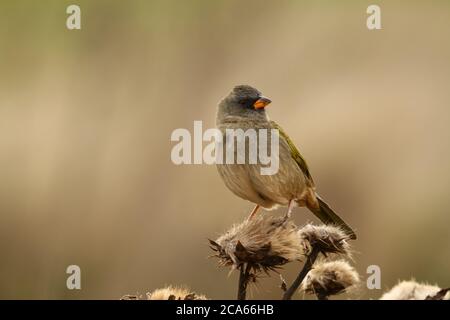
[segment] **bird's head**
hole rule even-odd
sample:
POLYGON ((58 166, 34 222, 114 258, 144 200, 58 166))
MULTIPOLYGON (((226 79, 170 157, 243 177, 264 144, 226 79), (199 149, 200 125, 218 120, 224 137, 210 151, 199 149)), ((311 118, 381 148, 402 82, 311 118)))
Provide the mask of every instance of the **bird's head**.
POLYGON ((236 105, 247 111, 249 110, 260 111, 264 110, 267 105, 271 103, 271 100, 263 96, 260 91, 248 85, 237 85, 233 89, 226 99, 227 99, 229 103, 236 105))
POLYGON ((219 103, 216 122, 219 123, 223 121, 227 117, 231 116, 260 121, 267 121, 268 119, 264 108, 272 101, 262 95, 261 92, 254 88, 248 85, 239 85, 234 87, 230 93, 219 103))

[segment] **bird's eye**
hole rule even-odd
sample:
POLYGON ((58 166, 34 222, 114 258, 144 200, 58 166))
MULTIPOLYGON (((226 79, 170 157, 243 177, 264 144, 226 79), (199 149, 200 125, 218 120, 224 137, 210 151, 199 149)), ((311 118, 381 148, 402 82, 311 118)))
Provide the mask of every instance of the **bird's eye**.
POLYGON ((240 99, 239 103, 243 106, 245 107, 249 107, 253 106, 254 100, 254 99, 247 97, 248 98, 244 98, 240 99))

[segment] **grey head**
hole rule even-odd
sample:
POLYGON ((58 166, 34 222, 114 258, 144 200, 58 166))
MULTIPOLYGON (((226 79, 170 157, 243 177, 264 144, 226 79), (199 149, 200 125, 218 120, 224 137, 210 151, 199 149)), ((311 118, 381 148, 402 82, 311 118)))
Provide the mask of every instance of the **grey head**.
POLYGON ((219 103, 217 118, 218 122, 229 116, 247 118, 255 120, 263 120, 267 121, 267 117, 265 108, 271 101, 271 100, 263 96, 260 91, 248 85, 239 85, 234 87, 230 93, 219 103))

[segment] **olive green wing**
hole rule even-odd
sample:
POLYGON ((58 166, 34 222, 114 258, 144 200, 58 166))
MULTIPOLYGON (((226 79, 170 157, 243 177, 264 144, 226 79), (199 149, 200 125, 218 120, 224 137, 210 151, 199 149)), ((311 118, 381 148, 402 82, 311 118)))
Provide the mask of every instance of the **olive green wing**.
POLYGON ((279 131, 280 137, 284 139, 287 143, 289 147, 291 154, 292 158, 296 161, 297 164, 304 174, 306 178, 310 181, 311 185, 314 186, 314 182, 312 177, 309 171, 307 163, 298 150, 295 145, 289 137, 284 131, 276 122, 270 120, 272 128, 276 129, 279 131))

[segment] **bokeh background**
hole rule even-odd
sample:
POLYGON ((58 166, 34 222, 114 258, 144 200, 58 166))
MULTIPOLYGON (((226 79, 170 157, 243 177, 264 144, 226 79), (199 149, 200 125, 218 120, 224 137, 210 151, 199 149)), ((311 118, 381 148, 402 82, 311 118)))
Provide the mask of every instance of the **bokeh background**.
MULTIPOLYGON (((374 264, 381 266, 383 290, 395 285, 398 279, 415 279, 449 287, 450 251, 450 125, 450 3, 446 1, 375 1, 382 9, 382 31, 369 31, 366 27, 366 9, 373 1, 237 1, 233 0, 147 1, 45 1, 1 0, 0 13, 0 299, 116 299, 125 294, 143 293, 168 284, 185 285, 213 299, 234 299, 238 275, 216 267, 216 261, 207 258, 210 253, 207 242, 246 217, 253 205, 234 196, 222 183, 213 165, 175 166, 170 159, 172 131, 177 128, 192 128, 194 120, 202 120, 205 127, 214 127, 216 104, 236 84, 253 84, 273 100, 268 111, 289 133, 308 161, 321 195, 358 231, 359 238, 354 244, 356 265, 365 282, 367 266, 374 264), (82 271, 82 291, 66 289, 67 265, 78 264, 82 271), (67 5, 78 4, 82 12, 82 30, 66 30, 67 5)), ((252 298, 280 298, 279 277, 265 278, 252 291, 252 298)), ((306 209, 296 209, 295 218, 298 225, 315 219, 306 209)), ((363 287, 352 298, 377 298, 382 290, 368 290, 363 287)), ((281 271, 286 279, 292 280, 299 265, 289 265, 281 271)))

